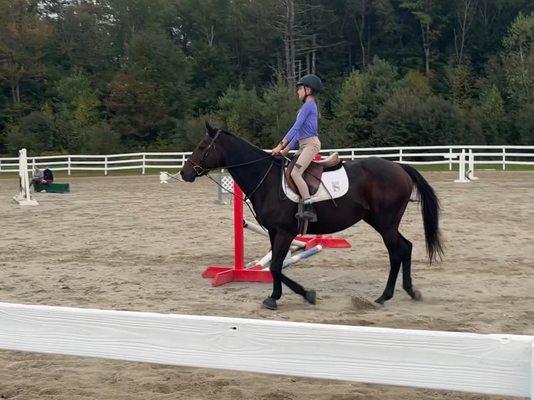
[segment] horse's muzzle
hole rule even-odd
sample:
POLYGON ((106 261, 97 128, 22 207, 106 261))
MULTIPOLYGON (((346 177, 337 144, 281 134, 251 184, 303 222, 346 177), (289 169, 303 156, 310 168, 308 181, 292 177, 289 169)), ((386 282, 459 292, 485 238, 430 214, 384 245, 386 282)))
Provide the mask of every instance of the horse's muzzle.
POLYGON ((196 172, 193 170, 189 171, 181 170, 180 173, 180 175, 183 181, 188 182, 194 182, 197 176, 196 172))

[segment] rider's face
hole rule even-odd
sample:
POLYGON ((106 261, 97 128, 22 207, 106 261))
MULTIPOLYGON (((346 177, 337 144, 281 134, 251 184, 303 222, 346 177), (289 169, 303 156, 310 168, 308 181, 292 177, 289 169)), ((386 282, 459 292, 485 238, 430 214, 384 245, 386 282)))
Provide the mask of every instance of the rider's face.
POLYGON ((305 97, 307 93, 306 94, 307 88, 305 86, 301 85, 297 87, 297 93, 299 100, 303 100, 305 97))

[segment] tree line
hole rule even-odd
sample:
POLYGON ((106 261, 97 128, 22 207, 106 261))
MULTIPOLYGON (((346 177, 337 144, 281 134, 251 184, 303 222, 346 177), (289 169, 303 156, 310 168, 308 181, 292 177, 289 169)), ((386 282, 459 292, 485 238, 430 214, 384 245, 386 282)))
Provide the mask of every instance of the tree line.
POLYGON ((12 154, 24 146, 33 154, 62 153, 110 153, 126 151, 191 151, 204 133, 205 119, 266 148, 273 146, 291 126, 299 106, 293 85, 306 73, 317 73, 326 86, 320 97, 320 135, 324 148, 341 147, 454 144, 534 144, 534 3, 525 0, 113 0, 0 0, 0 153, 12 154))

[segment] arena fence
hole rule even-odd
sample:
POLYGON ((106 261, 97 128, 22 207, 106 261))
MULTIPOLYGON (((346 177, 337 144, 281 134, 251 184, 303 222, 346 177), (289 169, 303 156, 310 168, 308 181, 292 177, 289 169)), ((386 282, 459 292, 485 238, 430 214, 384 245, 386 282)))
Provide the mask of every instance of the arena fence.
MULTIPOLYGON (((337 150, 342 160, 351 160, 373 156, 385 158, 394 161, 419 165, 425 165, 438 164, 447 165, 450 170, 459 163, 459 156, 464 149, 466 153, 472 150, 475 158, 475 165, 488 165, 498 169, 506 170, 509 165, 534 165, 534 146, 486 146, 456 145, 454 146, 394 147, 331 149, 327 149, 320 151, 324 156, 337 150)), ((106 155, 72 155, 40 156, 28 157, 28 165, 46 166, 55 171, 67 171, 69 175, 74 171, 102 171, 106 176, 109 172, 124 170, 138 170, 144 175, 148 170, 180 170, 191 153, 187 152, 147 152, 143 153, 137 153, 106 155)), ((0 172, 18 172, 18 157, 8 157, 0 159, 0 172)))
POLYGON ((0 303, 0 349, 44 353, 92 357, 195 367, 210 368, 361 382, 534 398, 534 336, 481 334, 330 325, 263 320, 86 309, 0 303))

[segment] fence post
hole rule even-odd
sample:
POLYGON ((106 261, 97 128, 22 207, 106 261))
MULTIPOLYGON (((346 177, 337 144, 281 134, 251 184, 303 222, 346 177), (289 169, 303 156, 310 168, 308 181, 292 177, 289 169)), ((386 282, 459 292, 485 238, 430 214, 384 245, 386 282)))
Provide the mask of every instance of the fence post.
POLYGON ((355 154, 354 150, 351 150, 351 161, 355 159, 355 154))
POLYGON ((403 151, 401 147, 399 150, 399 162, 402 163, 403 161, 403 151))
POLYGON ((462 149, 462 150, 459 156, 459 175, 458 179, 453 182, 463 183, 467 183, 470 181, 466 178, 465 159, 466 154, 465 149, 462 149))
POLYGON ((143 153, 142 169, 142 173, 144 176, 145 172, 145 167, 146 159, 146 155, 147 154, 143 153))
POLYGON ((478 180, 478 178, 474 176, 475 166, 475 154, 473 151, 473 149, 469 149, 469 160, 468 164, 469 168, 468 169, 467 176, 469 180, 478 180))
POLYGON ((530 396, 530 400, 534 400, 534 341, 532 342, 531 351, 531 365, 530 384, 530 389, 531 391, 530 396))
POLYGON ((67 162, 67 168, 68 174, 70 177, 71 173, 71 157, 69 154, 67 162))
POLYGON ((453 170, 452 169, 452 165, 453 149, 451 148, 449 148, 449 171, 453 170))
POLYGON ((502 153, 503 153, 502 158, 502 170, 506 170, 506 150, 503 146, 502 153))
POLYGON ((108 156, 106 156, 108 155, 104 156, 104 164, 105 176, 109 175, 108 174, 108 156))

